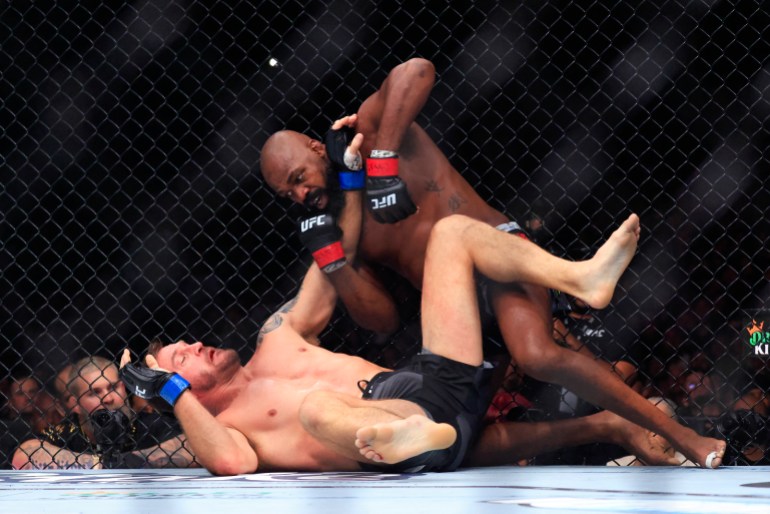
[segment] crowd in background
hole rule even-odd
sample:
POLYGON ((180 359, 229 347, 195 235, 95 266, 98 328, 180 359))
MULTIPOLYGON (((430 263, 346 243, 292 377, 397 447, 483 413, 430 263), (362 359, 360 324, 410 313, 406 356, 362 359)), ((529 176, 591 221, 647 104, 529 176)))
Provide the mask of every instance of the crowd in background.
MULTIPOLYGON (((669 330, 649 354, 640 359, 617 348, 610 330, 602 321, 603 311, 594 311, 571 299, 561 298, 554 302, 554 338, 557 343, 605 362, 610 369, 644 396, 655 401, 664 401, 671 414, 700 433, 708 433, 727 438, 731 449, 725 464, 770 464, 770 455, 766 457, 769 439, 765 421, 770 413, 770 402, 767 392, 770 387, 770 370, 762 357, 741 358, 747 344, 746 328, 737 321, 707 340, 677 339, 672 335, 689 333, 696 337, 700 331, 669 330)), ((51 363, 44 363, 36 371, 22 366, 0 382, 0 467, 10 469, 12 455, 21 442, 40 435, 65 420, 77 403, 70 386, 72 363, 65 363, 57 368, 51 363)), ((519 374, 515 363, 507 361, 502 348, 491 335, 487 344, 489 353, 505 371, 490 405, 486 422, 554 420, 591 414, 599 410, 561 387, 536 381, 519 374)), ((348 319, 340 318, 332 329, 347 335, 345 343, 335 350, 363 354, 368 358, 392 365, 411 353, 419 340, 419 330, 416 323, 408 323, 394 339, 365 338, 348 319)), ((622 449, 608 445, 594 444, 585 447, 566 449, 537 457, 521 464, 606 464, 622 458, 622 449)), ((151 411, 153 407, 132 396, 129 403, 134 412, 151 411)), ((409 291, 400 293, 409 305, 409 291)))

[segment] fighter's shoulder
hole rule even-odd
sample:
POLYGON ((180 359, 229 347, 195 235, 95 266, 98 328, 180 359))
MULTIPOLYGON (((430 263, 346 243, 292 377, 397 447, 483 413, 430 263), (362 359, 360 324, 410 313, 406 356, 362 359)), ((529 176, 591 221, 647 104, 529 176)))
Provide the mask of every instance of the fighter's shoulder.
POLYGON ((285 325, 290 320, 292 307, 297 303, 297 296, 281 306, 278 310, 268 317, 260 329, 257 340, 257 346, 263 343, 265 339, 285 325))

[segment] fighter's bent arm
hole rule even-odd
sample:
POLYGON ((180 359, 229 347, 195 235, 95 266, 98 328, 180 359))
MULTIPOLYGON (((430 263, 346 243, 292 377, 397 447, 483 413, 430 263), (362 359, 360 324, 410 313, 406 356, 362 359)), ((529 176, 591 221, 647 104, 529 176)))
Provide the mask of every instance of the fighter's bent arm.
MULTIPOLYGON (((414 120, 425 105, 435 81, 435 67, 429 60, 414 58, 393 68, 378 90, 363 102, 357 115, 343 118, 345 124, 357 127, 369 140, 365 141, 365 147, 381 150, 402 151, 402 142, 414 120)), ((331 274, 330 278, 333 282, 352 319, 363 328, 384 334, 395 332, 400 323, 398 310, 395 302, 372 270, 361 263, 354 263, 352 267, 346 266, 331 274)), ((361 202, 356 202, 355 207, 362 209, 361 202)))
POLYGON ((188 389, 180 395, 174 406, 174 413, 181 425, 198 462, 214 475, 232 475, 256 472, 258 465, 258 457, 256 452, 249 443, 245 435, 238 431, 224 425, 211 414, 188 389))
POLYGON ((373 149, 398 151, 407 130, 425 105, 435 82, 435 67, 430 61, 420 58, 413 58, 393 68, 377 92, 371 96, 361 105, 359 120, 370 119, 375 123, 376 141, 368 141, 373 149))
POLYGON ((400 322, 400 318, 395 301, 372 270, 364 264, 358 263, 341 268, 328 276, 333 283, 339 296, 346 308, 349 315, 357 325, 363 328, 380 334, 389 335, 398 329, 400 322))
POLYGON ((342 244, 348 264, 327 275, 354 322, 365 329, 384 334, 391 334, 398 328, 400 320, 395 301, 370 268, 356 259, 363 218, 362 196, 360 191, 346 191, 345 206, 339 217, 338 224, 343 231, 342 244))
MULTIPOLYGON (((363 328, 377 332, 388 334, 396 330, 399 324, 398 313, 393 299, 368 268, 360 266, 355 262, 363 214, 360 191, 345 191, 345 206, 338 218, 337 223, 342 232, 341 242, 346 264, 328 273, 322 273, 317 264, 313 263, 308 270, 296 298, 287 304, 267 322, 260 333, 273 327, 280 320, 274 316, 281 315, 281 321, 288 319, 287 315, 291 312, 291 320, 294 330, 311 342, 318 344, 317 336, 327 325, 333 313, 338 295, 346 307, 352 319, 363 328)), ((305 234, 311 233, 314 229, 310 227, 305 234)))

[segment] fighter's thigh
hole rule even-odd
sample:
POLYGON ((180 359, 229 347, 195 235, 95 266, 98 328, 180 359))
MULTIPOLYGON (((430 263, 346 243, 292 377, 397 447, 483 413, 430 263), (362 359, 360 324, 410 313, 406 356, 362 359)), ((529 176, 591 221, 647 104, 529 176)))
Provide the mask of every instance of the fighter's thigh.
POLYGON ((366 399, 332 391, 314 391, 308 395, 301 405, 299 414, 301 422, 306 428, 323 426, 333 423, 337 423, 343 419, 354 421, 360 426, 403 419, 414 414, 425 415, 425 411, 412 401, 400 399, 366 399))
POLYGON ((532 352, 540 353, 558 349, 553 340, 552 334, 553 322, 550 301, 550 294, 546 288, 527 284, 492 284, 490 291, 491 303, 498 325, 507 347, 513 358, 520 364, 530 359, 532 352))

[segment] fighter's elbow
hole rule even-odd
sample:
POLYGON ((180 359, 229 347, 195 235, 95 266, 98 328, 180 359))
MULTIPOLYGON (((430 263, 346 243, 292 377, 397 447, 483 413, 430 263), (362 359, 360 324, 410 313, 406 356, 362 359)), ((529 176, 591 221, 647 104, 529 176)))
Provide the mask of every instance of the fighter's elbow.
POLYGON ((229 476, 253 473, 257 471, 258 465, 258 457, 256 453, 249 448, 237 445, 229 446, 222 444, 217 446, 218 450, 214 453, 210 453, 205 455, 196 454, 198 459, 208 471, 215 475, 222 476, 229 476))
POLYGON ((225 458, 221 457, 205 463, 205 466, 208 471, 214 475, 219 476, 230 476, 253 473, 257 470, 257 462, 248 462, 242 459, 225 458))
POLYGON ((389 89, 395 87, 397 83, 403 87, 407 87, 410 89, 418 88, 420 90, 425 89, 429 90, 432 86, 435 80, 435 67, 431 61, 423 58, 415 57, 398 65, 392 69, 386 81, 383 85, 383 89, 389 89))
POLYGON ((403 67, 404 73, 416 78, 427 81, 431 83, 435 80, 435 66, 430 60, 423 58, 416 57, 407 61, 401 65, 403 67))

